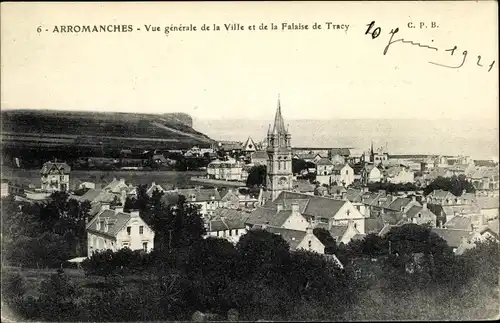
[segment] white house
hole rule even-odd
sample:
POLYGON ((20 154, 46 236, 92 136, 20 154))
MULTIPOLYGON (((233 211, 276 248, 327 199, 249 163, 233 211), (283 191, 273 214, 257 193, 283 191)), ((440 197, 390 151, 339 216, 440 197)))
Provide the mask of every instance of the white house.
POLYGON ((379 169, 373 165, 368 164, 362 169, 361 174, 361 178, 363 183, 367 183, 380 182, 382 178, 382 175, 379 169))
POLYGON ((122 208, 109 209, 109 205, 105 204, 101 210, 88 224, 86 228, 87 233, 88 253, 89 258, 94 251, 101 251, 109 249, 115 251, 124 248, 128 248, 132 250, 142 250, 149 253, 154 247, 154 232, 142 219, 139 215, 139 211, 133 211, 129 213, 125 213, 122 208))
POLYGON ((347 225, 351 220, 353 226, 360 234, 364 234, 365 218, 355 206, 347 200, 341 200, 293 192, 284 191, 280 193, 275 201, 269 201, 262 206, 253 211, 245 223, 250 227, 257 225, 265 225, 286 228, 294 230, 303 231, 311 224, 314 226, 322 226, 329 230, 334 225, 347 225))
POLYGON ((247 232, 245 224, 245 221, 248 216, 248 213, 232 209, 223 208, 219 208, 214 213, 211 219, 206 219, 205 224, 207 233, 205 237, 215 237, 225 239, 234 244, 236 244, 243 235, 247 232))
POLYGON ((65 191, 69 191, 69 177, 71 169, 69 165, 63 162, 46 162, 43 166, 40 172, 41 176, 41 190, 46 192, 65 191))
POLYGON ((346 187, 350 185, 354 182, 354 170, 348 163, 342 164, 344 165, 339 164, 335 165, 332 171, 331 182, 332 183, 336 182, 338 186, 339 185, 346 187))

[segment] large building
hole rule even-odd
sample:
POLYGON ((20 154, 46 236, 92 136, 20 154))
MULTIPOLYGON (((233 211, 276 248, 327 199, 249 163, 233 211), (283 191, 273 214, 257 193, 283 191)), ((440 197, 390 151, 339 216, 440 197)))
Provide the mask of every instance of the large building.
POLYGON ((63 162, 46 162, 40 171, 41 179, 41 188, 43 192, 68 191, 69 189, 69 177, 71 169, 69 165, 63 162))
POLYGON ((292 159, 291 136, 290 132, 285 127, 284 121, 282 116, 280 100, 278 97, 278 104, 273 127, 269 126, 267 138, 267 152, 269 157, 267 165, 267 174, 266 187, 271 193, 271 199, 275 200, 281 191, 288 191, 292 190, 292 183, 293 179, 292 168, 292 159))

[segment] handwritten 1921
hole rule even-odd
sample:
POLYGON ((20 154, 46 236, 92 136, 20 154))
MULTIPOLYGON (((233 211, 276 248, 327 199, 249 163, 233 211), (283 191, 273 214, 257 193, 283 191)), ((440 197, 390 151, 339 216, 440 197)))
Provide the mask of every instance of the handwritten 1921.
MULTIPOLYGON (((384 49, 383 54, 386 55, 390 47, 394 44, 400 42, 400 43, 409 44, 413 46, 417 46, 429 50, 438 51, 440 50, 436 47, 416 42, 402 38, 397 39, 393 40, 394 36, 399 32, 399 28, 394 28, 389 33, 390 37, 388 43, 384 49)), ((375 39, 379 37, 382 31, 381 27, 375 27, 375 21, 370 22, 372 23, 367 24, 365 35, 371 35, 372 39, 375 39)), ((449 68, 457 69, 462 67, 465 63, 467 58, 468 53, 467 49, 462 52, 462 62, 458 65, 452 66, 434 62, 428 62, 431 64, 438 66, 449 68)), ((456 45, 450 49, 444 50, 450 53, 452 57, 458 48, 456 45)), ((482 68, 481 59, 482 59, 481 55, 478 55, 476 65, 482 68)), ((491 61, 493 62, 489 65, 488 72, 490 72, 494 65, 496 61, 491 61)))

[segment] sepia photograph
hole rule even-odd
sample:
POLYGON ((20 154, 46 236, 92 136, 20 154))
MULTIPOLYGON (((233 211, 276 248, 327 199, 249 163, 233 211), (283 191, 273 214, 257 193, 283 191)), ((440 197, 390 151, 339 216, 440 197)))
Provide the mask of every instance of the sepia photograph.
POLYGON ((1 132, 1 321, 6 322, 180 322, 409 321, 500 320, 499 139, 498 1, 365 1, 213 2, 1 2, 1 132))

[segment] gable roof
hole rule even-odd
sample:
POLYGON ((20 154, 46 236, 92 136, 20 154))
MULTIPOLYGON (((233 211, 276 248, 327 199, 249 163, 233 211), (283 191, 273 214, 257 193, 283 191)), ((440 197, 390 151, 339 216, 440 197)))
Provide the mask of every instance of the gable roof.
POLYGON ((413 205, 406 213, 407 217, 411 219, 416 217, 418 213, 424 214, 424 216, 435 216, 435 214, 433 213, 428 209, 421 206, 415 205, 413 205))
POLYGON ((116 195, 113 194, 100 189, 89 189, 86 193, 81 196, 80 196, 76 199, 80 201, 88 201, 92 203, 103 202, 107 202, 109 203, 113 201, 116 195))
POLYGON ((460 216, 456 216, 451 219, 445 223, 444 227, 448 229, 455 229, 471 231, 472 218, 468 217, 460 216))
POLYGON ((348 225, 332 225, 329 231, 331 236, 338 242, 338 240, 340 240, 345 233, 348 227, 348 225))
POLYGON ((291 252, 292 250, 293 252, 304 239, 306 235, 305 231, 292 230, 278 227, 268 226, 263 227, 265 228, 259 227, 269 232, 280 236, 289 244, 291 252))
POLYGON ((193 189, 179 189, 176 191, 178 195, 182 195, 185 196, 187 202, 191 202, 191 196, 192 196, 196 197, 194 202, 198 202, 211 201, 213 196, 215 201, 219 201, 221 200, 220 195, 217 189, 215 188, 195 188, 193 189))
POLYGON ((279 195, 276 200, 278 201, 283 200, 308 200, 306 207, 302 213, 307 216, 318 217, 323 217, 335 215, 348 201, 342 200, 336 200, 328 197, 312 196, 305 194, 286 191, 282 191, 279 195))
POLYGON ((445 191, 441 189, 437 190, 435 190, 429 194, 429 196, 434 198, 441 199, 456 199, 456 196, 450 192, 449 191, 445 191))
POLYGON ((95 216, 88 224, 86 228, 88 232, 89 231, 94 232, 114 238, 115 238, 117 234, 129 221, 131 217, 130 213, 119 212, 115 212, 115 210, 104 210, 104 211, 95 216), (107 233, 105 229, 102 225, 99 230, 97 226, 98 221, 108 221, 109 225, 107 233))
POLYGON ((411 198, 406 198, 398 197, 390 203, 386 208, 395 211, 399 211, 402 209, 400 208, 406 207, 410 202, 411 204, 412 200, 411 198))
POLYGON ((161 154, 157 154, 153 155, 152 159, 155 160, 159 160, 163 163, 166 163, 167 161, 167 159, 161 154))
POLYGON ((316 162, 316 165, 330 166, 333 165, 332 163, 329 159, 325 158, 322 158, 316 162))
POLYGON ((251 137, 248 137, 247 141, 242 145, 243 150, 246 151, 254 151, 256 150, 256 146, 255 143, 251 137))
POLYGON ((41 175, 54 174, 58 174, 62 175, 65 174, 69 174, 71 170, 71 167, 67 164, 63 162, 46 162, 42 167, 40 171, 41 175))
POLYGON ((431 231, 435 233, 442 238, 447 242, 448 246, 455 248, 459 247, 462 241, 462 239, 469 239, 469 236, 470 238, 472 232, 465 230, 450 229, 438 228, 432 228, 431 231))
POLYGON ((379 234, 380 232, 384 227, 384 221, 380 218, 365 218, 365 232, 368 233, 374 233, 379 234))

